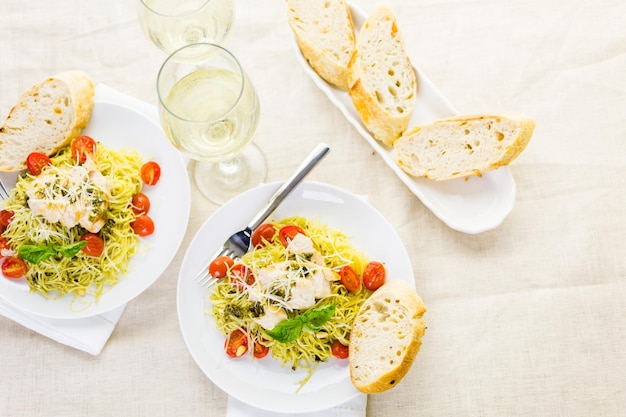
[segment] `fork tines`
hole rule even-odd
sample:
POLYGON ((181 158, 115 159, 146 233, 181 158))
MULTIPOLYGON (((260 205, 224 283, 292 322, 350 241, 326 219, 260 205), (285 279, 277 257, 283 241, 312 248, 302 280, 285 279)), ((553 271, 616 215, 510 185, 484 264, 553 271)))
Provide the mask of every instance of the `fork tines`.
POLYGON ((193 280, 199 285, 206 288, 209 288, 216 283, 218 279, 211 276, 208 269, 212 261, 218 257, 223 256, 227 256, 235 260, 239 258, 235 256, 235 252, 227 246, 223 246, 209 261, 201 271, 195 276, 193 280))
POLYGON ((209 288, 217 282, 217 278, 215 278, 208 273, 207 273, 203 275, 195 278, 194 281, 199 285, 202 287, 209 288))
POLYGON ((9 198, 9 194, 8 190, 5 186, 1 179, 0 180, 0 199, 4 200, 9 198))

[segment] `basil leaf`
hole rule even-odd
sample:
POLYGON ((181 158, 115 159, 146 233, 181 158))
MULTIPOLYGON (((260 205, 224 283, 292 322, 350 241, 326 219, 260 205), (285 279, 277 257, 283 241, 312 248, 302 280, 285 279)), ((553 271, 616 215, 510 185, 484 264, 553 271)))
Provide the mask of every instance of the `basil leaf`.
POLYGON ((336 307, 336 303, 319 307, 312 309, 301 315, 291 319, 287 319, 280 322, 271 330, 266 330, 266 333, 275 340, 282 343, 288 343, 297 339, 305 326, 313 331, 319 331, 322 325, 326 323, 334 314, 336 307))
POLYGON ((309 328, 316 331, 331 318, 334 314, 336 307, 336 303, 334 303, 329 305, 318 307, 314 309, 307 312, 303 315, 305 322, 309 328))
POLYGON ((37 264, 43 261, 51 256, 55 254, 55 250, 50 246, 26 245, 21 245, 18 249, 18 253, 21 258, 31 263, 37 264))
POLYGON ((55 246, 54 248, 57 252, 62 254, 65 258, 71 258, 77 255, 80 250, 88 243, 84 240, 67 245, 61 246, 55 246))
POLYGON ((275 340, 282 343, 288 343, 293 341, 297 339, 300 335, 305 323, 303 321, 300 316, 292 319, 287 319, 280 322, 271 330, 266 330, 266 333, 275 340))
POLYGON ((18 249, 18 253, 21 258, 33 264, 37 264, 58 253, 67 258, 75 257, 77 254, 87 243, 86 241, 80 241, 67 245, 21 245, 18 249))

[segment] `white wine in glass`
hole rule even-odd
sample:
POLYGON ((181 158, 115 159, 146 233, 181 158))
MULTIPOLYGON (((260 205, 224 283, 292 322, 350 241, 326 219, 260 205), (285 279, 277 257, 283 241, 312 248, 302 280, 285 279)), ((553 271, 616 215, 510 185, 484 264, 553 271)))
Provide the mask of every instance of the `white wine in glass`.
POLYGON ((263 181, 267 172, 265 159, 260 149, 251 143, 260 115, 260 105, 255 90, 235 57, 227 50, 217 45, 206 43, 198 43, 181 48, 168 57, 160 69, 157 81, 160 116, 165 133, 175 146, 195 161, 192 173, 195 183, 204 196, 215 203, 220 204, 263 181))
POLYGON ((164 52, 168 54, 184 46, 192 43, 207 42, 217 44, 223 43, 229 37, 234 21, 234 7, 233 0, 138 0, 137 12, 140 25, 146 37, 155 45, 164 52))

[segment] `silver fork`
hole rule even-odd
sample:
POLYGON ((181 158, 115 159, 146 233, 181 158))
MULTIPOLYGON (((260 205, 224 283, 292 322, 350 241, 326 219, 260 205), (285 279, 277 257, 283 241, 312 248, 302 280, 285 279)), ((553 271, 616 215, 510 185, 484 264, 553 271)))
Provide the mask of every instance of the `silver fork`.
POLYGON ((211 257, 203 269, 195 276, 194 281, 202 287, 207 288, 211 287, 218 279, 212 277, 208 271, 208 267, 213 260, 220 256, 228 256, 235 260, 238 259, 248 251, 250 247, 252 232, 265 221, 291 192, 325 156, 330 149, 326 144, 320 143, 301 164, 288 180, 281 185, 268 201, 262 209, 250 222, 244 229, 231 235, 213 257, 211 257))
POLYGON ((0 179, 0 200, 5 200, 9 198, 9 194, 8 190, 2 181, 1 177, 0 179))

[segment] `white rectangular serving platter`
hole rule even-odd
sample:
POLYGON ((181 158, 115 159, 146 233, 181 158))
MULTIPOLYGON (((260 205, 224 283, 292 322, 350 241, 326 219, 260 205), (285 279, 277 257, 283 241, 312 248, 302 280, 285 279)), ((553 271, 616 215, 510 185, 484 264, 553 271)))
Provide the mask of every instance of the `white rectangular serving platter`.
MULTIPOLYGON (((332 86, 317 75, 302 55, 297 44, 294 40, 298 60, 306 73, 311 77, 317 87, 325 93, 333 104, 341 111, 346 118, 383 159, 389 167, 397 176, 421 201, 437 217, 452 229, 469 234, 476 234, 493 229, 500 225, 512 209, 515 201, 516 184, 508 168, 503 167, 495 171, 483 173, 482 177, 461 178, 445 181, 435 181, 422 178, 414 178, 405 173, 397 164, 391 147, 387 147, 373 137, 364 125, 347 92, 332 86)), ((428 123, 441 118, 457 115, 457 111, 447 99, 416 65, 414 66, 417 78, 417 88, 416 103, 409 127, 428 123)), ((356 33, 367 19, 367 14, 349 2, 356 33)))

